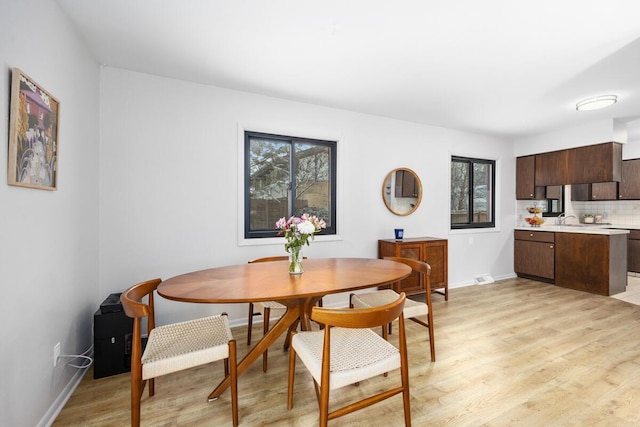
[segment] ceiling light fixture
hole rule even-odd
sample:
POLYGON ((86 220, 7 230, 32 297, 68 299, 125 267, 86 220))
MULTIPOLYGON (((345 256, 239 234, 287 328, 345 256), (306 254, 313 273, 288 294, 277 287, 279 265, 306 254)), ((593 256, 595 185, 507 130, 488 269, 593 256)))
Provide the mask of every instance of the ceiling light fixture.
POLYGON ((576 105, 576 110, 581 111, 587 111, 599 109, 607 107, 612 105, 617 102, 617 95, 602 95, 600 96, 592 97, 579 102, 576 105))

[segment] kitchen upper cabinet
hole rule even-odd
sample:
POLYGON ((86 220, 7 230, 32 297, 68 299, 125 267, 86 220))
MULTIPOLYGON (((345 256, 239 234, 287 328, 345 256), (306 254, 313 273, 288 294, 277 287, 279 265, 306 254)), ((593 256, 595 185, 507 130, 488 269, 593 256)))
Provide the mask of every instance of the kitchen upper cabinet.
POLYGON ((602 182, 604 183, 582 184, 573 184, 571 187, 571 201, 592 201, 613 200, 617 200, 618 192, 618 182, 602 182))
POLYGON ((544 187, 536 187, 535 180, 535 155, 519 157, 516 160, 516 199, 521 200, 538 200, 544 198, 544 187))
POLYGON ((535 156, 535 185, 542 187, 547 186, 616 182, 621 181, 622 173, 622 144, 614 142, 605 143, 537 154, 535 156))
POLYGON ((560 150, 562 151, 557 151, 538 154, 535 155, 535 184, 538 186, 550 186, 567 184, 568 150, 560 150))
POLYGON ((545 187, 546 189, 545 193, 546 199, 554 199, 556 200, 562 198, 563 194, 564 186, 559 185, 557 186, 549 186, 545 187))
POLYGON ((622 200, 636 200, 640 199, 640 159, 631 159, 622 161, 622 177, 618 189, 618 198, 622 200))
POLYGON ((567 150, 568 179, 567 184, 582 184, 612 182, 617 182, 621 180, 622 174, 622 144, 614 142, 599 144, 580 147, 567 150))

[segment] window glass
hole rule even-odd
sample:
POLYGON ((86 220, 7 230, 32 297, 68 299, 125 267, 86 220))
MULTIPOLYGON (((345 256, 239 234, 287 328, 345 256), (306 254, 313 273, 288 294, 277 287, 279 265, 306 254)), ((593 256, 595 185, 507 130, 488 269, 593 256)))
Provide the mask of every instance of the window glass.
POLYGON ((282 217, 299 216, 305 213, 317 216, 325 221, 328 226, 319 234, 335 234, 336 166, 336 142, 250 132, 245 132, 245 238, 276 237, 278 232, 274 227, 277 220, 282 217))
POLYGON ((495 227, 494 210, 494 201, 495 161, 491 160, 478 159, 458 157, 454 156, 451 162, 451 229, 463 228, 495 227))

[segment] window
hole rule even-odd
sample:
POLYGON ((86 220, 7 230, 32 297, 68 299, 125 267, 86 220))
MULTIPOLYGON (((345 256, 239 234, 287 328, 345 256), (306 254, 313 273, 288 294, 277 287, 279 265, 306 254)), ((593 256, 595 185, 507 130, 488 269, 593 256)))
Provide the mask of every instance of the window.
POLYGON ((495 177, 495 161, 460 157, 453 156, 451 162, 451 228, 455 229, 495 227, 494 207, 495 201, 494 189, 495 177))
POLYGON ((244 218, 245 238, 253 238, 276 237, 279 231, 274 228, 277 220, 282 217, 299 216, 304 213, 315 215, 324 220, 328 226, 318 234, 336 234, 336 142, 268 134, 245 131, 245 214, 244 218))

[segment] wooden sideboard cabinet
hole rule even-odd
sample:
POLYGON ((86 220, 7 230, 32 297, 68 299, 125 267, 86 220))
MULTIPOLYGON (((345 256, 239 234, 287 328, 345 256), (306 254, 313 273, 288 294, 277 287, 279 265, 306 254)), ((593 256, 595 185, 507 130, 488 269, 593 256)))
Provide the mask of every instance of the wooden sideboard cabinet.
MULTIPOLYGON (((419 260, 427 263, 431 266, 430 280, 432 289, 445 296, 445 300, 448 300, 448 241, 444 239, 429 237, 419 237, 417 238, 408 238, 401 240, 397 240, 391 239, 378 241, 378 254, 379 258, 390 257, 401 257, 419 260)), ((397 283, 392 286, 396 292, 405 292, 407 295, 425 292, 426 287, 426 283, 420 279, 420 275, 414 272, 411 276, 397 283)))

